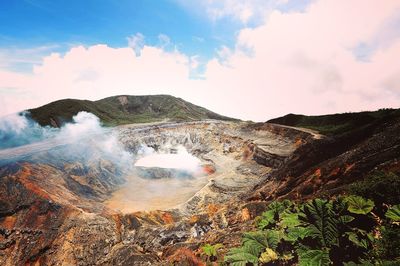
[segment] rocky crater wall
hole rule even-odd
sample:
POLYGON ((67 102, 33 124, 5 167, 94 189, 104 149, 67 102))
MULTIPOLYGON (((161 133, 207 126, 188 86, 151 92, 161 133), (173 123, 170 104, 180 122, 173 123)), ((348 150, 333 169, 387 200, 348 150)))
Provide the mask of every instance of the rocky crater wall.
MULTIPOLYGON (((207 177, 207 182, 201 189, 185 202, 168 210, 123 214, 104 205, 104 201, 115 191, 123 187, 126 182, 125 175, 129 168, 125 169, 113 160, 102 158, 101 153, 88 153, 66 158, 63 154, 62 146, 32 154, 19 161, 8 164, 0 169, 0 265, 9 265, 37 264, 44 265, 59 265, 63 262, 74 265, 130 265, 133 261, 138 265, 157 264, 167 256, 174 253, 174 249, 189 242, 196 243, 212 230, 233 230, 238 220, 237 214, 241 195, 248 195, 256 185, 268 178, 271 170, 281 167, 282 163, 302 144, 306 133, 273 125, 210 121, 146 126, 127 126, 114 129, 120 141, 132 155, 137 155, 142 146, 150 147, 159 152, 171 152, 180 144, 190 153, 212 168, 207 177)), ((132 156, 132 165, 136 159, 132 156)))

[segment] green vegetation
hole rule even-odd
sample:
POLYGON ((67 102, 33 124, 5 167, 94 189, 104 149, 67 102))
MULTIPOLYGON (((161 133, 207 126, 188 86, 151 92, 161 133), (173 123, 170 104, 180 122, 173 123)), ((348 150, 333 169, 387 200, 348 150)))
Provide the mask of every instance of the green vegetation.
POLYGON ((345 201, 348 205, 348 209, 351 213, 364 215, 370 213, 374 207, 374 202, 371 200, 367 199, 367 200, 359 196, 350 196, 345 199, 345 201))
POLYGON ((375 171, 370 174, 364 179, 354 183, 349 186, 349 193, 358 195, 372 200, 378 205, 385 203, 393 205, 400 202, 400 177, 398 174, 391 172, 387 173, 380 171, 375 171))
POLYGON ((173 121, 191 121, 207 119, 228 120, 235 120, 233 119, 219 115, 199 106, 194 105, 179 98, 167 95, 151 95, 149 96, 115 96, 96 101, 70 99, 66 99, 53 102, 38 108, 29 110, 31 117, 41 125, 61 126, 63 123, 71 121, 73 116, 80 111, 86 111, 98 116, 104 125, 113 126, 122 124, 155 122, 167 119, 173 121))
POLYGON ((206 244, 205 245, 201 247, 202 251, 206 256, 207 258, 207 262, 216 261, 218 256, 218 250, 224 247, 223 246, 223 245, 219 243, 218 243, 214 245, 206 244))
POLYGON ((288 200, 271 202, 261 216, 256 218, 257 231, 244 233, 241 246, 228 251, 224 259, 225 263, 236 266, 253 265, 332 265, 399 265, 400 259, 400 205, 394 205, 387 209, 386 204, 377 205, 371 200, 355 195, 328 200, 324 199, 316 199, 303 203, 296 204, 288 200), (383 213, 379 217, 376 213, 383 213))
POLYGON ((311 129, 316 130, 326 135, 339 135, 382 120, 392 117, 400 117, 400 109, 380 109, 380 110, 372 112, 347 113, 316 116, 309 116, 293 114, 288 114, 288 115, 270 120, 267 122, 291 126, 308 128, 311 129))
POLYGON ((385 216, 390 219, 394 221, 395 222, 400 222, 400 204, 396 204, 398 205, 395 205, 386 212, 385 216))

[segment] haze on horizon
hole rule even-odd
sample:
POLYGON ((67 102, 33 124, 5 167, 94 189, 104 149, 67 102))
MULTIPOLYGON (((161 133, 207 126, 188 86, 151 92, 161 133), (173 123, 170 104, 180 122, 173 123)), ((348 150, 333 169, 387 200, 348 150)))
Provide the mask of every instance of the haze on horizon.
POLYGON ((179 97, 223 115, 244 119, 262 121, 289 113, 317 114, 369 110, 400 106, 400 0, 352 0, 348 1, 326 0, 224 0, 218 1, 194 0, 132 1, 96 0, 59 2, 47 0, 4 0, 0 5, 0 116, 39 106, 58 99, 71 98, 95 100, 121 94, 133 95, 168 94, 179 97))

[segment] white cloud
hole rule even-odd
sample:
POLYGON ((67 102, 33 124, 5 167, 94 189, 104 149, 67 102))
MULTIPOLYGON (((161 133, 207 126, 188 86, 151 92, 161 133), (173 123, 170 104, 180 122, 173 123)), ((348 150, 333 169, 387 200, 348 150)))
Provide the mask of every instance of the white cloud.
POLYGON ((198 64, 198 58, 188 56, 177 51, 165 51, 162 47, 142 46, 138 55, 130 48, 112 48, 105 45, 96 45, 88 47, 74 47, 64 55, 54 54, 47 56, 35 67, 32 74, 22 74, 4 70, 0 72, 0 88, 9 88, 30 93, 30 97, 22 98, 15 94, 0 90, 0 115, 62 98, 98 99, 117 94, 154 94, 165 93, 180 97, 220 113, 244 119, 264 120, 291 112, 313 114, 366 110, 384 107, 399 107, 400 97, 400 83, 398 77, 400 73, 400 41, 395 24, 386 21, 396 21, 397 11, 400 7, 400 1, 375 1, 355 0, 349 1, 321 0, 311 5, 305 12, 282 13, 276 10, 270 14, 267 22, 255 28, 246 28, 240 31, 233 49, 221 48, 218 56, 208 62, 202 79, 190 79, 192 69, 198 64), (354 48, 361 43, 370 43, 383 33, 388 32, 385 42, 369 52, 368 60, 358 60, 354 53, 354 48))
MULTIPOLYGON (((380 50, 371 55, 371 62, 361 62, 356 59, 350 48, 362 41, 367 41, 381 30, 381 25, 400 5, 399 1, 367 1, 358 1, 344 2, 327 0, 317 2, 309 7, 305 13, 283 13, 276 11, 271 14, 267 23, 254 29, 245 29, 240 32, 234 53, 227 58, 227 65, 214 60, 209 62, 205 76, 208 82, 214 87, 227 91, 223 94, 239 106, 249 107, 247 114, 256 119, 260 119, 292 112, 313 114, 368 109, 391 106, 398 106, 400 99, 383 87, 382 82, 400 71, 400 62, 395 58, 400 58, 400 39, 392 39, 386 49, 380 50), (244 54, 240 46, 252 47, 252 56, 244 54)), ((228 110, 230 114, 240 115, 242 108, 228 110)), ((390 82, 392 88, 396 82, 390 82)), ((393 90, 400 91, 398 87, 393 90)))
POLYGON ((145 46, 141 49, 140 55, 136 55, 134 50, 130 48, 112 48, 105 45, 95 45, 86 48, 82 46, 72 48, 64 55, 54 53, 43 58, 42 63, 34 66, 33 74, 23 74, 5 70, 0 71, 0 88, 13 88, 13 90, 23 90, 32 94, 28 101, 21 99, 20 95, 10 93, 10 91, 0 91, 1 97, 4 102, 0 109, 0 113, 4 114, 39 105, 61 98, 97 99, 117 94, 148 94, 163 93, 180 94, 180 84, 188 80, 189 72, 189 61, 188 57, 175 51, 171 52, 166 52, 157 47, 145 46))

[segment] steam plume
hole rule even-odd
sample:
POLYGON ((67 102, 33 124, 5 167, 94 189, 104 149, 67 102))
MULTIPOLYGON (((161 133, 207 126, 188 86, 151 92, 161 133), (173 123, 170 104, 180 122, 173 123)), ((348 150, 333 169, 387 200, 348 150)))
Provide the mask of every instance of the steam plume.
POLYGON ((15 158, 15 160, 19 158, 42 152, 49 152, 57 155, 57 159, 70 160, 86 160, 98 158, 102 158, 110 160, 116 164, 130 166, 132 159, 131 154, 126 151, 119 142, 115 132, 108 128, 102 127, 99 118, 92 114, 87 112, 80 112, 74 116, 71 123, 67 123, 60 128, 54 128, 47 126, 43 127, 33 120, 28 117, 26 113, 15 114, 0 118, 0 161, 3 159, 15 158))

